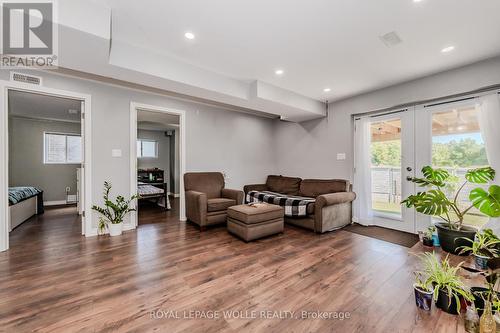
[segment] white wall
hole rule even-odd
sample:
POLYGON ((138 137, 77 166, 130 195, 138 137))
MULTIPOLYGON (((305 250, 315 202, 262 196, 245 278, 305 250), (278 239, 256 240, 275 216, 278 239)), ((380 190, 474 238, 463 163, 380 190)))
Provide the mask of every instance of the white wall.
POLYGON ((491 85, 500 84, 500 57, 492 59, 409 82, 350 98, 330 104, 328 118, 299 123, 276 122, 275 126, 276 136, 277 168, 280 174, 304 177, 327 178, 340 178, 351 179, 354 165, 353 158, 353 132, 352 115, 395 106, 406 103, 420 101, 470 91, 491 85), (346 153, 346 160, 340 161, 336 159, 337 153, 346 153))
POLYGON ((81 166, 78 164, 44 164, 44 132, 49 132, 79 134, 82 126, 78 123, 74 123, 36 119, 29 119, 17 117, 9 117, 9 186, 34 186, 44 191, 44 201, 66 201, 66 187, 70 187, 70 194, 76 194, 77 179, 76 174, 76 170, 81 166))
MULTIPOLYGON (((130 194, 130 155, 129 151, 130 133, 130 101, 186 111, 186 171, 223 171, 228 175, 227 188, 242 189, 244 184, 264 181, 267 175, 276 171, 274 153, 270 145, 273 141, 273 124, 272 120, 251 115, 224 110, 209 106, 170 98, 163 96, 101 83, 95 81, 63 76, 47 72, 30 72, 43 77, 44 86, 52 88, 81 93, 90 94, 92 99, 92 137, 93 185, 92 194, 94 203, 101 204, 102 183, 106 180, 112 181, 114 194, 130 194), (124 155, 120 158, 112 158, 111 153, 112 149, 122 149, 124 155)), ((9 81, 9 71, 0 71, 0 79, 9 81)))

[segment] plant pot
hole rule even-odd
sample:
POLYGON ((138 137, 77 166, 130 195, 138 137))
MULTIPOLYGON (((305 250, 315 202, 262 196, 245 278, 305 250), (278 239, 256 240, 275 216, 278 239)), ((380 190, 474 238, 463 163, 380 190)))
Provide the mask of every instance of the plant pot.
MULTIPOLYGON (((484 308, 484 299, 488 293, 488 289, 483 287, 471 287, 470 290, 472 294, 474 297, 474 305, 476 309, 479 316, 481 316, 483 312, 484 308)), ((500 310, 496 307, 491 308, 494 312, 500 310)), ((500 298, 500 292, 496 292, 498 298, 499 296, 500 298)))
POLYGON ((114 224, 110 223, 112 224, 108 224, 109 232, 110 236, 118 236, 122 234, 123 224, 123 223, 114 224))
POLYGON ((478 269, 485 270, 488 268, 487 266, 489 258, 490 257, 474 254, 475 264, 478 269))
POLYGON ((433 241, 433 239, 432 238, 428 238, 424 237, 422 241, 423 245, 425 246, 432 247, 434 246, 433 241))
POLYGON ((436 307, 437 307, 443 310, 444 312, 455 315, 458 315, 458 305, 454 296, 449 297, 447 293, 447 291, 440 289, 438 294, 438 298, 436 302, 436 307))
MULTIPOLYGON (((434 226, 436 226, 441 247, 445 251, 454 254, 458 255, 460 251, 458 248, 462 246, 467 246, 471 244, 462 238, 474 239, 477 231, 475 228, 467 226, 462 226, 461 230, 452 230, 448 228, 447 224, 443 223, 438 223, 434 226)), ((465 253, 461 255, 468 255, 465 253)))
POLYGON ((417 307, 426 311, 430 311, 431 309, 432 304, 433 292, 431 291, 423 291, 417 288, 415 284, 412 286, 414 287, 415 299, 417 307))

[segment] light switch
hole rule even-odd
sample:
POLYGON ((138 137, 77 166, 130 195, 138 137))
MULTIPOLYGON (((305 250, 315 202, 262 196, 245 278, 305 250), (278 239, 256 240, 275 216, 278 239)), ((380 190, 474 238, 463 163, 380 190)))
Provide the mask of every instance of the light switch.
POLYGON ((346 154, 344 153, 338 153, 337 156, 337 160, 345 160, 346 158, 346 154))
POLYGON ((122 157, 122 150, 120 149, 112 149, 112 157, 122 157))

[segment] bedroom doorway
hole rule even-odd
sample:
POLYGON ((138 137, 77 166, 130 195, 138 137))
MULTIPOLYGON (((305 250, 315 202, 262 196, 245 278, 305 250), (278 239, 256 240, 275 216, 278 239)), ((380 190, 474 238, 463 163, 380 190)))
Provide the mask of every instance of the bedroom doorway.
POLYGON ((184 123, 184 112, 153 106, 131 103, 130 155, 131 163, 130 167, 131 173, 131 193, 138 193, 141 197, 137 204, 137 212, 131 213, 131 222, 127 229, 132 229, 140 225, 173 221, 185 220, 183 184, 184 165, 184 123))
POLYGON ((0 134, 4 139, 0 149, 0 156, 2 160, 0 179, 0 212, 2 216, 0 223, 0 250, 8 250, 10 237, 14 244, 25 237, 18 237, 21 234, 46 237, 45 232, 49 230, 61 230, 55 227, 58 222, 70 233, 90 236, 95 234, 92 225, 91 216, 85 216, 90 209, 91 199, 90 148, 90 96, 41 87, 31 87, 11 82, 0 82, 3 89, 0 117, 0 134))

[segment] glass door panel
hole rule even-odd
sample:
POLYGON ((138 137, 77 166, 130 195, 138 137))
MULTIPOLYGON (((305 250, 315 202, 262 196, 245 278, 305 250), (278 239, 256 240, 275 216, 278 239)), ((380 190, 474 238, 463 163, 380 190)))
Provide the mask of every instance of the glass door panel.
POLYGON ((410 109, 385 115, 362 118, 358 122, 356 137, 357 152, 355 159, 357 188, 359 199, 355 207, 355 215, 360 224, 375 225, 408 232, 415 232, 415 215, 413 211, 406 208, 400 204, 403 198, 414 193, 414 185, 405 179, 414 176, 414 110, 410 109))
MULTIPOLYGON (((453 182, 451 186, 444 189, 448 196, 452 196, 457 189, 465 180, 465 174, 468 169, 487 166, 488 162, 485 149, 484 142, 481 136, 478 118, 478 111, 473 103, 472 104, 453 107, 448 107, 432 112, 432 166, 448 170, 452 176, 453 182)), ((474 208, 465 216, 464 223, 480 227, 488 221, 487 217, 474 208)), ((475 184, 467 184, 462 191, 458 201, 462 208, 467 208, 470 204, 468 197, 471 190, 479 185, 475 184)), ((485 184, 484 188, 489 187, 485 184)))
POLYGON ((371 131, 371 158, 372 208, 375 215, 383 215, 388 214, 401 219, 401 134, 401 118, 395 118, 382 121, 373 122, 370 127, 371 131))

